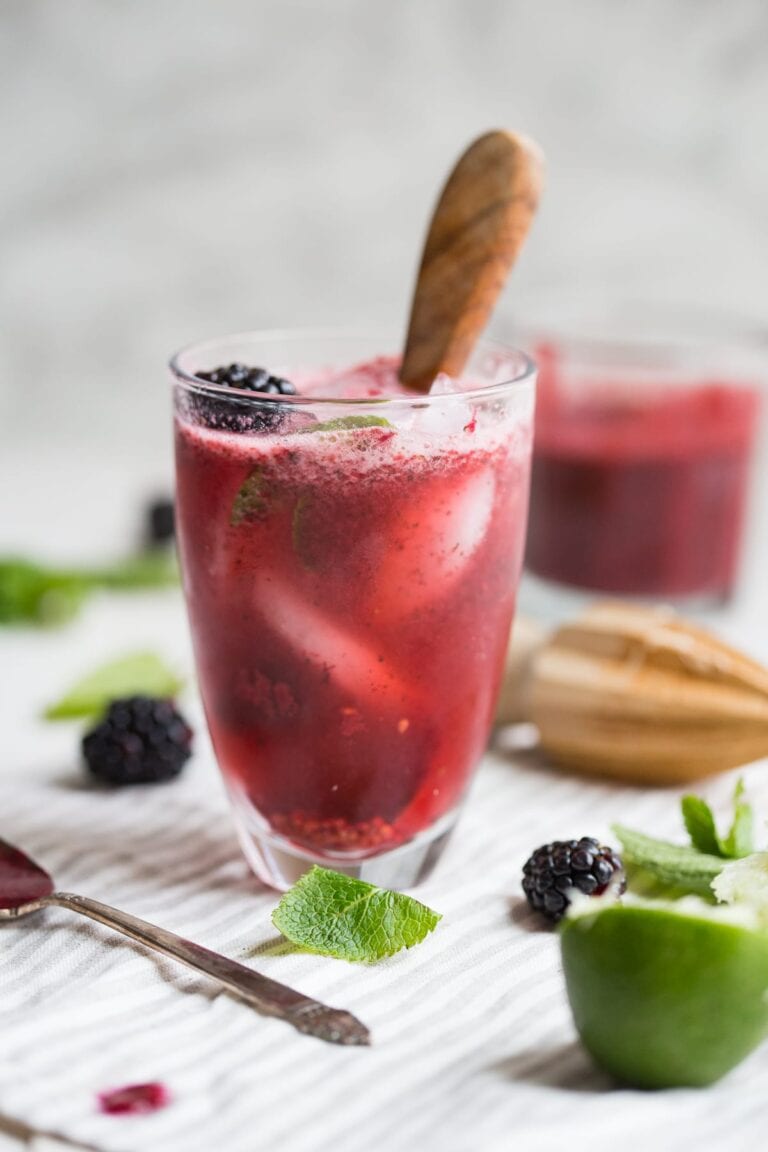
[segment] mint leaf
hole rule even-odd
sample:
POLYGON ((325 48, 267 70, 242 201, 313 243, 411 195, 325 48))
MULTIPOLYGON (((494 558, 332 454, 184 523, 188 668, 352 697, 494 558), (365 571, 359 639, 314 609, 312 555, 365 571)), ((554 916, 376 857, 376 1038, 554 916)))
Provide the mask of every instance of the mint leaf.
POLYGON ((722 855, 721 845, 717 833, 713 813, 708 804, 700 797, 693 795, 687 795, 682 798, 681 806, 684 823, 694 848, 704 853, 718 856, 722 855))
POLYGON ((77 612, 88 590, 88 581, 74 572, 53 569, 22 558, 11 557, 0 561, 0 624, 31 624, 44 625, 61 623, 73 617, 77 612))
POLYGON ((12 624, 39 625, 59 624, 74 617, 89 592, 100 588, 133 590, 175 584, 179 578, 174 555, 154 551, 132 557, 105 568, 59 568, 19 557, 0 558, 0 625, 12 624))
POLYGON ((248 476, 236 494, 231 511, 230 522, 233 526, 237 526, 246 520, 264 518, 270 510, 271 488, 260 467, 256 467, 248 476))
POLYGON ((740 858, 750 855, 755 851, 754 844, 754 813, 751 805, 743 799, 745 788, 741 778, 737 783, 733 797, 734 813, 733 820, 727 836, 721 843, 721 847, 723 854, 731 858, 740 858))
POLYGON ((734 813, 731 826, 726 837, 722 838, 718 836, 712 812, 709 806, 702 798, 691 795, 682 798, 682 812, 685 825, 694 847, 702 852, 726 858, 741 858, 754 852, 754 814, 751 805, 743 799, 745 789, 742 779, 736 785, 733 800, 734 813))
POLYGON ((178 583, 178 567, 174 551, 155 548, 137 555, 129 557, 110 567, 89 571, 83 575, 94 588, 99 587, 124 590, 135 590, 171 586, 178 583))
POLYGON ((392 428, 391 423, 384 418, 371 415, 350 415, 350 416, 333 419, 299 429, 300 434, 312 434, 318 432, 330 432, 343 431, 358 428, 377 427, 392 428))
POLYGON ((711 882, 723 870, 724 862, 720 856, 699 851, 693 847, 679 845, 650 837, 620 825, 613 825, 613 830, 622 845, 622 858, 631 880, 634 870, 650 875, 666 887, 685 892, 700 894, 712 899, 711 882))
POLYGON ((311 952, 357 962, 373 962, 418 944, 435 928, 442 916, 410 897, 315 866, 284 895, 272 915, 272 922, 287 939, 311 952))
POLYGON ((139 694, 164 697, 175 696, 184 684, 158 656, 150 652, 137 652, 102 666, 76 683, 60 700, 46 708, 43 716, 49 720, 100 717, 112 699, 139 694))

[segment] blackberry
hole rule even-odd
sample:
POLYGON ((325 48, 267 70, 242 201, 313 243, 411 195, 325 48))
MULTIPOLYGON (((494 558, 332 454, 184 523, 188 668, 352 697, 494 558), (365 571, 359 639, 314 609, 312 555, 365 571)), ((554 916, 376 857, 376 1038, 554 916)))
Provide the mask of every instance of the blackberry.
POLYGON ((148 547, 155 547, 173 542, 175 534, 175 521, 174 504, 171 499, 161 498, 152 501, 146 509, 145 530, 145 541, 148 547))
MULTIPOLYGON (((209 427, 234 432, 276 431, 281 427, 287 414, 287 407, 273 402, 262 403, 239 397, 221 397, 209 393, 193 395, 192 405, 196 417, 209 427)), ((263 396, 287 396, 296 394, 296 388, 289 380, 270 374, 265 368, 251 367, 238 362, 205 371, 197 371, 196 376, 207 383, 256 393, 263 396)))
POLYGON ((561 918, 569 905, 568 890, 575 889, 589 896, 601 896, 614 883, 617 896, 626 889, 622 860, 617 853, 594 838, 583 837, 579 840, 559 841, 546 844, 535 851, 524 865, 522 887, 530 906, 555 922, 561 918))
POLYGON ((266 369, 259 367, 252 367, 239 363, 233 363, 228 366, 223 366, 207 371, 198 371, 196 374, 199 378, 211 383, 246 390, 277 395, 296 395, 296 388, 290 381, 270 374, 266 369))
POLYGON ((114 785, 124 785, 167 781, 177 776, 191 754, 193 732, 171 700, 144 696, 134 696, 115 700, 111 703, 103 720, 86 734, 82 742, 82 750, 88 769, 94 777, 114 785))

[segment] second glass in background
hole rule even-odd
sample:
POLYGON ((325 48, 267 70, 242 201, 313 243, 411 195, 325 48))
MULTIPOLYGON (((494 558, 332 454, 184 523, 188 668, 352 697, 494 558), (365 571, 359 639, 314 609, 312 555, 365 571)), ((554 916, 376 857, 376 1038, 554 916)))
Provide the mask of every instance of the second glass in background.
POLYGON ((594 593, 707 605, 727 601, 736 590, 742 568, 761 407, 762 361, 751 351, 706 344, 564 338, 549 331, 517 337, 537 359, 540 367, 526 571, 549 584, 594 593))

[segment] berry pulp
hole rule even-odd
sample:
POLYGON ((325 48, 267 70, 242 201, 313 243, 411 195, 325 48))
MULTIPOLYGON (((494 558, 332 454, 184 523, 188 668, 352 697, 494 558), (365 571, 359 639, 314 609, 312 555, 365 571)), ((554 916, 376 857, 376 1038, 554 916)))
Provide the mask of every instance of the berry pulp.
POLYGON ((514 605, 525 531, 531 430, 527 419, 480 404, 447 427, 419 421, 433 416, 430 408, 417 409, 410 399, 394 413, 384 405, 370 409, 379 423, 328 426, 318 409, 318 426, 285 424, 265 434, 241 435, 176 417, 179 541, 200 684, 216 755, 237 809, 248 808, 263 830, 320 859, 369 857, 406 843, 457 809, 490 730, 514 605))
POLYGON ((755 388, 701 379, 684 385, 655 382, 646 386, 614 381, 563 390, 557 353, 539 350, 540 373, 531 490, 531 521, 526 554, 526 567, 540 577, 576 587, 637 595, 726 597, 733 589, 737 574, 759 397, 755 388))

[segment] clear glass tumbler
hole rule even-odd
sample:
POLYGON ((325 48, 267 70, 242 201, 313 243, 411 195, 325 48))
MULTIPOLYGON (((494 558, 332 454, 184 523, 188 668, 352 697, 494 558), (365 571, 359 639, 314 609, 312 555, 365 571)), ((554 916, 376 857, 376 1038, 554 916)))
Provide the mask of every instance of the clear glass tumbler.
POLYGON ((368 370, 344 372, 365 361, 396 381, 395 361, 376 360, 383 340, 345 333, 251 334, 203 343, 182 351, 171 362, 174 385, 179 549, 199 680, 216 756, 229 792, 239 836, 250 865, 266 884, 285 889, 314 862, 386 886, 408 887, 428 873, 444 845, 488 738, 509 634, 525 539, 535 381, 534 364, 520 352, 486 341, 479 346, 457 390, 426 396, 367 388, 368 370), (296 383, 298 396, 274 396, 208 383, 196 374, 234 362, 263 367, 296 383))
POLYGON ((567 339, 546 335, 532 343, 540 370, 531 492, 531 519, 525 569, 543 581, 584 591, 665 600, 690 607, 715 605, 731 598, 740 574, 763 383, 754 359, 710 344, 663 344, 604 339, 567 339))

